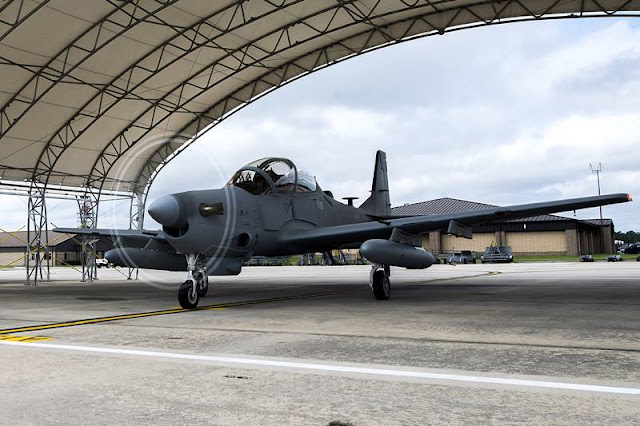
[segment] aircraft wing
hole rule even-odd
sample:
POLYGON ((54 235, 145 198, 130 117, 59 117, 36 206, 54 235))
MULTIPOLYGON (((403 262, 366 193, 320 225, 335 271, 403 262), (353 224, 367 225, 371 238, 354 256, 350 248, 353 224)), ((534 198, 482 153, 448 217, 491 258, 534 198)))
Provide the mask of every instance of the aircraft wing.
POLYGON ((631 196, 627 194, 610 194, 605 195, 509 206, 439 215, 417 216, 329 227, 321 227, 304 230, 290 231, 282 236, 283 242, 293 245, 302 249, 324 247, 328 249, 355 243, 361 243, 369 239, 383 238, 387 239, 396 228, 411 234, 419 234, 439 230, 453 230, 462 234, 467 230, 470 236, 470 226, 491 222, 523 218, 540 215, 620 203, 631 201, 631 196))
POLYGON ((162 230, 137 230, 115 229, 103 229, 81 228, 56 228, 52 230, 58 233, 62 233, 80 235, 85 235, 99 237, 109 237, 115 239, 121 238, 132 241, 143 242, 147 242, 151 239, 162 241, 166 241, 162 230))

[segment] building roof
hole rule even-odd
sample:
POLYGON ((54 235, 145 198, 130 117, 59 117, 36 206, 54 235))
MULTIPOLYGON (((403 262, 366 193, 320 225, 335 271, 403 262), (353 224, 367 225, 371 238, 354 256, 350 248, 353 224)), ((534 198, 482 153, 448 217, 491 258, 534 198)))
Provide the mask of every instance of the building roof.
POLYGON ((598 226, 612 226, 613 222, 612 223, 612 219, 607 218, 603 218, 602 221, 599 219, 589 219, 581 220, 581 222, 583 222, 591 224, 598 226))
MULTIPOLYGON (((18 248, 25 249, 27 245, 27 231, 18 231, 16 232, 0 232, 0 248, 18 248)), ((75 235, 62 234, 51 231, 48 231, 48 236, 49 246, 55 246, 75 237, 75 235)))
POLYGON ((351 57, 402 41, 485 25, 542 18, 626 14, 640 9, 640 0, 616 0, 553 2, 538 0, 506 0, 499 5, 481 0, 414 0, 410 1, 324 0, 148 0, 124 1, 50 0, 8 0, 0 2, 0 56, 3 62, 0 83, 0 180, 36 182, 79 188, 87 187, 134 192, 148 187, 160 169, 206 130, 255 100, 296 79, 351 57))
MULTIPOLYGON (((493 208, 498 206, 487 204, 463 200, 445 197, 428 201, 421 202, 399 206, 392 208, 392 214, 401 216, 424 215, 435 215, 473 211, 493 208)), ((507 222, 528 222, 535 221, 539 222, 577 220, 555 215, 538 215, 536 216, 506 221, 507 222)))

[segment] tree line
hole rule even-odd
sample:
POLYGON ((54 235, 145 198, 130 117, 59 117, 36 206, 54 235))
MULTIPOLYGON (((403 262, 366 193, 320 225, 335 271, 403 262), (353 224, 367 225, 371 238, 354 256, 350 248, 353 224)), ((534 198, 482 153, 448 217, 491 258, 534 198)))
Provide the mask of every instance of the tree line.
POLYGON ((640 242, 640 233, 638 232, 632 231, 628 231, 624 233, 622 232, 615 232, 614 237, 617 240, 621 240, 625 242, 626 243, 633 243, 640 242))

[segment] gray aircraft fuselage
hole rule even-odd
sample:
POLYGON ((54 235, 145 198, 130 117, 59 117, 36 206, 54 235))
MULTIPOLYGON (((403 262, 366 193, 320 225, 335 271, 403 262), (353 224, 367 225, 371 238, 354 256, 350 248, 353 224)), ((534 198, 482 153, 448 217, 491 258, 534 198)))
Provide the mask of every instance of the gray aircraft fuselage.
MULTIPOLYGON (((311 228, 339 226, 373 221, 373 218, 360 209, 339 202, 321 190, 319 186, 315 192, 277 193, 265 195, 253 195, 238 187, 228 186, 222 189, 195 191, 172 194, 178 201, 183 219, 162 228, 167 242, 178 252, 184 253, 197 252, 206 256, 239 257, 247 258, 251 256, 280 256, 311 252, 321 252, 337 248, 331 245, 318 245, 290 244, 283 240, 282 236, 311 228), (200 211, 203 206, 223 205, 223 211, 205 216, 200 211)), ((355 240, 350 246, 358 247, 355 240)))

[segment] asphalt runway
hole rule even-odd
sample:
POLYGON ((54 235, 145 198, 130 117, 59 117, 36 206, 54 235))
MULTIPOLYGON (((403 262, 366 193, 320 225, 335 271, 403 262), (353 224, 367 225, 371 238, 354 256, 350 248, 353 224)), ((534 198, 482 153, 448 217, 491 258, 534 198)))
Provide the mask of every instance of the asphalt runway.
POLYGON ((437 266, 421 271, 392 270, 392 300, 375 301, 367 285, 369 267, 247 267, 240 276, 211 278, 209 293, 197 311, 184 311, 177 306, 177 288, 184 274, 142 271, 138 281, 125 281, 120 270, 100 270, 97 283, 77 283, 79 273, 67 268, 52 269, 52 282, 43 282, 36 288, 23 286, 24 269, 0 269, 0 424, 161 424, 194 423, 262 425, 281 424, 328 425, 331 421, 354 425, 519 423, 542 424, 638 424, 640 420, 640 262, 584 264, 572 263, 437 266))

